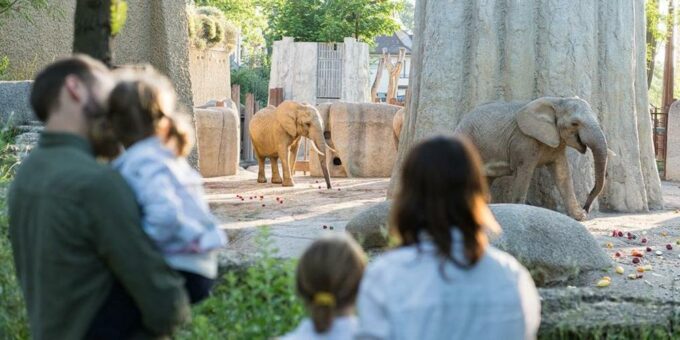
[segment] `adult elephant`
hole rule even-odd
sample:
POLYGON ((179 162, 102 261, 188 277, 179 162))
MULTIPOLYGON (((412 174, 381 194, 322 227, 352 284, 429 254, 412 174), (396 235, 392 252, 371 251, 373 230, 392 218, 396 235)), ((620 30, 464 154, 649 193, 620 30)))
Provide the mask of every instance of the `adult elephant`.
POLYGON ((301 137, 309 138, 312 142, 313 149, 318 153, 327 188, 332 188, 325 159, 325 150, 331 149, 325 142, 323 131, 323 123, 318 111, 313 105, 286 100, 277 107, 269 106, 257 112, 250 121, 249 130, 259 164, 258 177, 258 183, 266 183, 267 179, 264 172, 265 158, 270 157, 272 169, 272 183, 281 183, 285 186, 294 186, 293 176, 300 141, 301 137), (282 165, 283 179, 279 174, 277 161, 280 157, 282 165))
POLYGON ((536 167, 548 165, 569 215, 577 220, 584 220, 592 204, 604 187, 608 152, 606 139, 594 113, 587 102, 577 97, 566 98, 556 97, 543 97, 530 102, 495 102, 480 106, 465 116, 456 129, 456 133, 466 135, 478 148, 485 166, 486 173, 490 185, 496 177, 507 176, 514 176, 511 189, 512 203, 525 203, 528 189, 536 167), (589 147, 594 156, 595 184, 581 210, 575 195, 566 153, 567 145, 584 154, 589 147))

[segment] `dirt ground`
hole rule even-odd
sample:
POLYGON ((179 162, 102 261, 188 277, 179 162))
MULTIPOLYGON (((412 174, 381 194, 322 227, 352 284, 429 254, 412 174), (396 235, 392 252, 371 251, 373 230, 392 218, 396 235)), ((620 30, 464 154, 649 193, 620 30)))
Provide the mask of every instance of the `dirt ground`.
MULTIPOLYGON (((269 183, 257 185, 255 169, 241 171, 237 176, 210 179, 206 180, 206 189, 211 208, 221 221, 230 238, 228 255, 243 256, 253 252, 255 248, 254 241, 260 226, 271 226, 271 239, 283 257, 298 257, 310 242, 324 233, 343 232, 346 224, 353 216, 368 206, 384 201, 389 180, 384 178, 370 179, 333 179, 333 189, 327 190, 322 178, 313 178, 299 174, 295 177, 296 187, 287 188, 269 183)), ((665 209, 643 213, 593 213, 584 224, 593 234, 613 262, 612 270, 585 275, 567 284, 577 286, 593 286, 604 275, 612 278, 611 286, 603 289, 623 290, 634 295, 666 299, 680 297, 680 243, 680 195, 680 183, 663 182, 665 209), (636 272, 636 267, 650 265, 652 270, 642 273, 642 278, 631 280, 628 275, 636 272), (640 264, 633 264, 631 253, 634 249, 643 253, 640 264), (615 265, 623 266, 625 272, 622 276, 614 272, 615 265), (624 237, 611 237, 613 229, 624 232, 624 237), (638 238, 629 240, 626 234, 630 232, 638 238), (667 244, 672 246, 672 250, 665 249, 667 244), (651 247, 653 252, 647 252, 646 247, 651 247), (655 254, 657 250, 661 251, 661 257, 655 254), (616 251, 620 253, 620 257, 615 256, 616 251), (647 243, 642 243, 643 238, 647 239, 647 243)))

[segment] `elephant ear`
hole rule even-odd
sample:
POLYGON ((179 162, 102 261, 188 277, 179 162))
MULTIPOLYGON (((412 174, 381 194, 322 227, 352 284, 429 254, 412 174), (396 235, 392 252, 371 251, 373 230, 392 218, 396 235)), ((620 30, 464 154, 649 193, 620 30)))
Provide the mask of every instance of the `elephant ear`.
POLYGON ((549 99, 544 97, 535 100, 522 107, 516 114, 516 120, 521 131, 525 134, 553 148, 559 147, 560 142, 560 138, 556 123, 556 115, 553 102, 549 99))
POLYGON ((285 101, 276 108, 275 116, 277 120, 280 125, 286 132, 288 134, 293 137, 297 136, 297 116, 298 104, 290 101, 285 101))

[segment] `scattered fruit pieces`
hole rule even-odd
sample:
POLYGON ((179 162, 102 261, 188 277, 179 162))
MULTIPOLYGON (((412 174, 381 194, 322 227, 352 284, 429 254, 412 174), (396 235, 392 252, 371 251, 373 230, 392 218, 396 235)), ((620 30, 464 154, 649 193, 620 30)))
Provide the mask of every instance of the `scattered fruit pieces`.
POLYGON ((323 225, 323 229, 327 229, 327 225, 323 225))
POLYGON ((651 247, 647 247, 646 250, 648 252, 652 252, 653 249, 651 247))
POLYGON ((652 266, 650 265, 643 265, 645 266, 640 267, 644 269, 644 271, 652 271, 652 266))
POLYGON ((615 269, 615 271, 616 273, 621 275, 624 274, 624 268, 621 266, 617 266, 615 269))
POLYGON ((323 187, 319 186, 318 185, 318 189, 321 189, 323 187))
POLYGON ((665 236, 664 237, 668 236, 668 232, 664 231, 662 233, 661 231, 661 236, 665 236))
POLYGON ((636 270, 636 271, 640 273, 644 273, 645 271, 645 269, 644 268, 640 266, 641 267, 637 267, 636 270))
POLYGON ((635 257, 632 259, 632 263, 636 264, 640 263, 640 259, 639 257, 635 257))
POLYGON ((615 258, 616 256, 617 258, 622 256, 623 255, 619 252, 616 252, 615 254, 615 258))
POLYGON ((638 257, 643 257, 643 253, 639 251, 636 249, 634 249, 633 251, 632 249, 631 256, 638 257))
POLYGON ((658 256, 662 256, 663 254, 661 251, 657 250, 655 254, 658 256))
POLYGON ((262 207, 265 207, 267 205, 263 204, 262 203, 262 207))
POLYGON ((280 200, 279 203, 282 204, 285 202, 282 200, 280 200))
POLYGON ((667 244, 666 247, 667 250, 672 250, 673 248, 671 244, 667 244))
POLYGON ((623 237, 623 232, 622 231, 618 231, 618 237, 623 237))
POLYGON ((680 239, 676 241, 676 245, 680 245, 680 239))
POLYGON ((613 230, 612 233, 612 237, 616 237, 618 236, 618 232, 617 230, 613 230))
POLYGON ((643 275, 639 273, 634 273, 636 274, 630 274, 628 275, 628 279, 635 280, 635 279, 639 279, 643 277, 643 275))
POLYGON ((334 227, 332 226, 329 227, 330 230, 334 230, 334 227))
POLYGON ((640 241, 644 244, 646 244, 647 243, 647 239, 645 238, 644 238, 640 241))
POLYGON ((597 282, 596 286, 601 288, 606 287, 608 287, 611 283, 611 278, 605 277, 603 278, 597 282))
POLYGON ((608 249, 612 249, 613 248, 613 244, 610 242, 606 244, 606 246, 608 249))

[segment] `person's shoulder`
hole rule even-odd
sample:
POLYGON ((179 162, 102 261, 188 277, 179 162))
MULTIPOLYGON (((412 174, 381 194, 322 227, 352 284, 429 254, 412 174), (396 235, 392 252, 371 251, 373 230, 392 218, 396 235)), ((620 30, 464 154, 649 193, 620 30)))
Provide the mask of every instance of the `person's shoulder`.
POLYGON ((279 340, 307 340, 314 337, 315 333, 310 319, 304 318, 300 323, 294 330, 280 337, 279 340))
POLYGON ((385 279, 387 275, 395 270, 395 268, 400 267, 404 264, 412 261, 418 257, 418 249, 414 246, 404 246, 392 249, 380 255, 368 265, 367 272, 368 273, 376 278, 381 278, 385 279))

